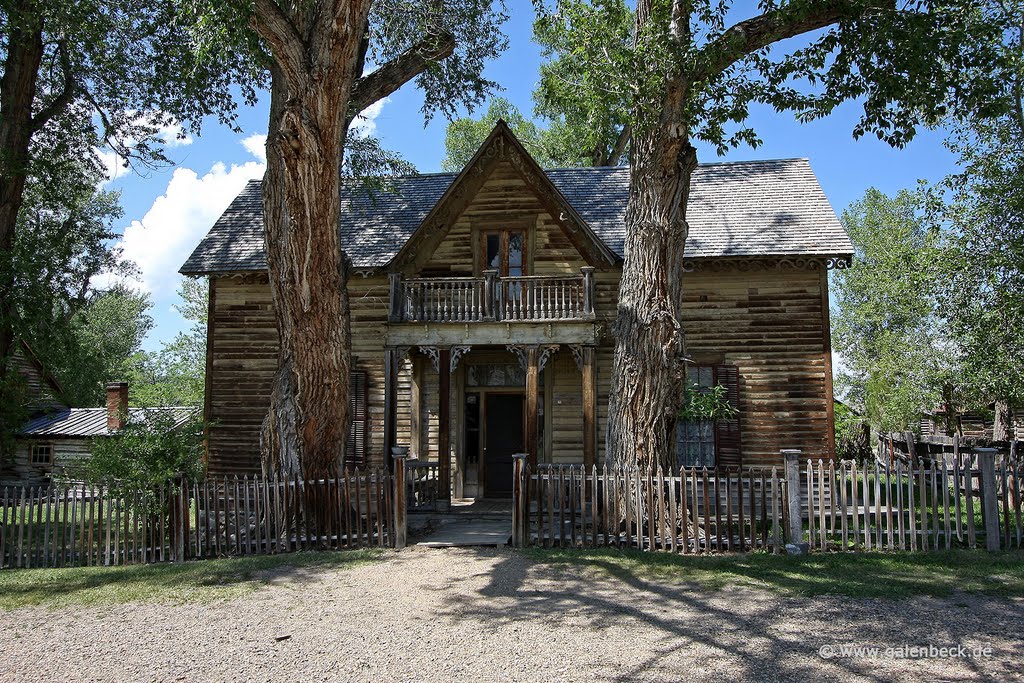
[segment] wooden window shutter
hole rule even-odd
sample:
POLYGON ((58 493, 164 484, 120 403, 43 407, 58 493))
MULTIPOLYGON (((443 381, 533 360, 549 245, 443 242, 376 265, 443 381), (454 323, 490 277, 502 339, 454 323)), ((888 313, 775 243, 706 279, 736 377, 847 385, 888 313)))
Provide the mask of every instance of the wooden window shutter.
POLYGON ((361 370, 353 370, 350 374, 350 399, 351 429, 348 436, 345 463, 346 468, 366 467, 368 461, 368 428, 369 424, 368 407, 368 377, 366 372, 361 370))
MULTIPOLYGON (((740 419, 740 414, 731 419, 718 419, 715 423, 715 440, 716 462, 720 467, 740 467, 742 463, 740 419)), ((731 406, 739 410, 740 406, 739 397, 739 370, 737 365, 715 365, 714 370, 714 384, 723 386, 726 390, 726 399, 731 406)))

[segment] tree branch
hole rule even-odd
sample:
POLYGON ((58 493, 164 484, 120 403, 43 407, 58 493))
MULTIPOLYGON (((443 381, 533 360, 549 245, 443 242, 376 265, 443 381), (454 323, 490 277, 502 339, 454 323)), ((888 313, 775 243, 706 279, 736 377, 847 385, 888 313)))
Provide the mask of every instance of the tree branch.
POLYGON ((403 85, 425 70, 431 63, 440 61, 451 55, 455 48, 455 37, 449 32, 445 31, 437 35, 428 35, 419 42, 373 72, 356 80, 352 90, 350 101, 350 111, 356 113, 362 111, 374 103, 395 92, 403 85))
POLYGON ((303 71, 305 44, 303 39, 289 18, 274 0, 253 0, 253 9, 249 19, 250 26, 268 45, 287 80, 294 83, 300 80, 300 75, 303 71))
POLYGON ((625 152, 631 138, 631 124, 624 124, 607 160, 605 165, 610 166, 618 165, 620 160, 625 152))
POLYGON ((63 76, 63 84, 61 93, 51 100, 49 104, 41 109, 30 121, 29 125, 32 133, 39 131, 48 121, 61 112, 69 105, 75 94, 76 84, 65 41, 61 40, 57 44, 58 55, 63 76))
POLYGON ((892 0, 871 0, 867 2, 855 0, 809 0, 805 2, 791 2, 780 8, 735 24, 701 49, 698 54, 695 80, 709 79, 721 73, 743 57, 777 42, 834 24, 843 18, 857 16, 869 9, 887 9, 893 6, 892 0))

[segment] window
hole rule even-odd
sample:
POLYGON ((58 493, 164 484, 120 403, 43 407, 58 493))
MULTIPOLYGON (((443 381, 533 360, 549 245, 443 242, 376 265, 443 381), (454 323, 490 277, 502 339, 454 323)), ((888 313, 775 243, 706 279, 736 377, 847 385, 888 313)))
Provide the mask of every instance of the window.
POLYGON ((355 370, 350 373, 350 401, 351 429, 348 436, 345 459, 345 466, 349 468, 366 467, 368 460, 368 377, 365 371, 355 370))
MULTIPOLYGON (((731 418, 707 419, 688 421, 681 420, 677 427, 677 449, 678 465, 686 467, 738 467, 742 464, 739 416, 731 418)), ((697 385, 697 391, 708 390, 719 385, 725 387, 725 400, 734 408, 739 409, 739 376, 738 367, 734 365, 717 365, 713 366, 688 366, 687 371, 687 381, 690 386, 697 385)))
POLYGON ((497 270, 500 277, 515 276, 521 276, 526 274, 525 266, 526 262, 525 254, 526 236, 522 230, 502 230, 500 231, 490 231, 483 233, 484 251, 483 270, 497 270))
POLYGON ((52 465, 52 444, 33 444, 31 447, 31 464, 43 466, 44 465, 52 465))

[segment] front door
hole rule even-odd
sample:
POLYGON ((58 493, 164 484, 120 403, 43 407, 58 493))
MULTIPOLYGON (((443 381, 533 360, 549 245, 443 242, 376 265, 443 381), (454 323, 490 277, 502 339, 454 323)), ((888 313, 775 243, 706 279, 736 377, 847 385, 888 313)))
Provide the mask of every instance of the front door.
POLYGON ((525 396, 521 393, 487 393, 486 398, 486 425, 484 451, 485 471, 485 493, 490 496, 510 496, 512 492, 513 466, 513 454, 523 452, 524 444, 524 432, 523 425, 525 396))

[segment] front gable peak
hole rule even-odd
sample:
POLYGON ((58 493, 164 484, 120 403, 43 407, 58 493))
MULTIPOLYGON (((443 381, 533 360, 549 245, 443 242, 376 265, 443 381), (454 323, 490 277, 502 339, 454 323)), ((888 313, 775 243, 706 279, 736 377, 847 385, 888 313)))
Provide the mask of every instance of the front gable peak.
POLYGON ((606 267, 617 262, 617 255, 601 241, 557 188, 503 120, 499 121, 469 162, 457 176, 393 259, 389 267, 393 270, 406 270, 435 250, 499 165, 506 163, 513 168, 528 190, 535 194, 540 203, 584 259, 592 266, 606 267))

